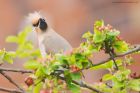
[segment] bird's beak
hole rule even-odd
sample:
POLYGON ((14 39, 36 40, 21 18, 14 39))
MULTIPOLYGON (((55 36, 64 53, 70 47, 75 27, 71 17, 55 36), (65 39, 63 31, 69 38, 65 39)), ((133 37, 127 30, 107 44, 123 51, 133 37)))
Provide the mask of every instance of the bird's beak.
POLYGON ((37 33, 40 33, 42 31, 37 27, 34 28, 37 33))

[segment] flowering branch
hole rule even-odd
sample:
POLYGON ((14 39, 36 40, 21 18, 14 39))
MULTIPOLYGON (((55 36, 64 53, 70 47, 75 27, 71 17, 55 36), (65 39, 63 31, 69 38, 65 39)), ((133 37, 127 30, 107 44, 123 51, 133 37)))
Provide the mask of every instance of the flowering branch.
MULTIPOLYGON (((20 86, 16 84, 8 75, 4 73, 4 71, 11 72, 15 72, 24 74, 25 73, 33 73, 33 71, 29 70, 14 69, 10 68, 0 68, 0 73, 6 78, 14 85, 21 90, 21 91, 10 89, 4 88, 0 88, 0 91, 10 92, 19 93, 23 93, 23 89, 19 87, 20 86)), ((89 89, 98 93, 104 93, 100 91, 95 88, 91 87, 92 86, 85 84, 82 80, 82 84, 81 82, 79 82, 72 80, 73 83, 80 86, 81 87, 83 87, 89 89)), ((124 53, 120 54, 114 56, 114 58, 120 57, 124 57, 123 56, 131 54, 135 52, 140 51, 140 45, 137 45, 136 47, 124 53)), ((93 64, 92 66, 85 68, 88 69, 89 69, 95 66, 97 66, 105 63, 113 59, 111 57, 103 61, 96 64, 93 64)), ((59 77, 59 78, 65 81, 65 78, 60 76, 59 77)), ((84 70, 83 68, 82 70, 84 70)))
MULTIPOLYGON (((134 46, 136 47, 124 53, 120 54, 114 55, 114 58, 126 56, 124 55, 127 55, 140 51, 140 45, 136 45, 138 46, 134 46)), ((105 63, 110 61, 111 59, 112 61, 112 57, 109 58, 98 63, 97 64, 93 64, 93 65, 86 68, 87 69, 89 69, 96 66, 101 65, 105 63)), ((82 70, 83 70, 83 69, 82 68, 82 70)))

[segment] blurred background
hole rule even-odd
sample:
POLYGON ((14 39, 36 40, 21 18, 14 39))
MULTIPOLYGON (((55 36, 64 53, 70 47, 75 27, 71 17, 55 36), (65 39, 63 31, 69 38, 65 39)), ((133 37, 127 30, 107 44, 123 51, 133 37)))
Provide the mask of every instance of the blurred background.
MULTIPOLYGON (((5 38, 9 35, 15 35, 26 25, 25 23, 25 19, 28 15, 28 14, 33 12, 36 11, 41 11, 45 16, 48 20, 50 24, 56 32, 60 34, 64 37, 71 43, 73 47, 78 47, 80 43, 82 41, 81 37, 84 32, 89 31, 93 31, 93 24, 96 20, 100 19, 104 20, 106 24, 110 24, 116 28, 117 29, 121 31, 121 37, 129 43, 134 44, 139 44, 140 42, 140 2, 137 0, 128 0, 133 2, 123 3, 114 3, 115 0, 1 0, 0 5, 0 49, 5 48, 7 49, 5 50, 11 50, 15 49, 15 45, 5 43, 5 38)), ((103 71, 94 72, 86 71, 84 71, 87 83, 88 82, 98 82, 100 78, 103 74, 103 71)), ((136 72, 140 74, 140 60, 138 55, 136 56, 135 54, 134 59, 135 57, 135 63, 131 66, 132 72, 136 72)), ((18 83, 22 85, 24 84, 24 79, 26 75, 17 74, 13 73, 9 73, 13 78, 18 83)), ((14 88, 6 79, 1 76, 0 77, 0 86, 12 88, 14 88)), ((22 67, 22 61, 18 60, 17 62, 12 65, 4 65, 4 66, 13 68, 14 67, 18 68, 22 67)), ((98 54, 94 57, 94 62, 99 62, 107 57, 105 56, 98 54)), ((129 1, 127 0, 121 0, 121 2, 125 1, 129 1)), ((0 93, 4 93, 2 92, 0 91, 0 93)))

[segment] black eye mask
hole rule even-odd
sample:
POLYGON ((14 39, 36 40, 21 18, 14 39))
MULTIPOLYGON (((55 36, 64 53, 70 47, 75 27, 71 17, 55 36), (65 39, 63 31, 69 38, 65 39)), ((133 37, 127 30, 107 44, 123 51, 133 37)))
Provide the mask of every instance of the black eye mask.
POLYGON ((45 20, 41 18, 39 20, 39 28, 44 32, 45 32, 48 26, 45 20))

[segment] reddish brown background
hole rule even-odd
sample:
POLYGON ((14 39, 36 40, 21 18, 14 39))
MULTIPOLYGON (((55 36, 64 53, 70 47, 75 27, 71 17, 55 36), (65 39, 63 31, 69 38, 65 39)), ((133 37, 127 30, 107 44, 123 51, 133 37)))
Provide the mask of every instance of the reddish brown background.
MULTIPOLYGON (((36 11, 40 11, 45 14, 47 18, 50 22, 52 27, 59 33, 63 36, 71 43, 73 47, 75 47, 79 46, 80 42, 82 41, 81 36, 82 34, 88 30, 92 31, 93 27, 93 24, 95 20, 102 19, 107 23, 111 24, 112 25, 116 28, 121 31, 121 36, 127 41, 132 44, 139 44, 140 42, 140 2, 134 3, 113 3, 112 4, 113 0, 1 0, 0 3, 0 48, 2 48, 6 47, 7 50, 11 50, 15 48, 14 44, 9 44, 5 43, 5 38, 9 35, 14 35, 21 29, 23 25, 23 21, 28 14, 28 13, 36 11)), ((98 80, 100 79, 96 77, 102 76, 101 72, 93 72, 85 71, 86 75, 87 82, 95 82, 93 81, 98 80)), ((133 56, 136 58, 135 62, 131 67, 132 70, 137 72, 139 73, 140 68, 139 55, 137 56, 133 56)), ((23 80, 26 75, 23 76, 19 74, 10 73, 10 74, 14 79, 15 80, 22 85, 23 85, 23 80)), ((14 87, 6 81, 6 79, 1 76, 0 77, 0 86, 7 87, 14 87)), ((21 67, 22 61, 18 60, 14 65, 4 65, 7 67, 21 67)), ((97 62, 105 58, 105 56, 102 56, 98 54, 95 58, 95 62, 97 62)), ((125 0, 120 0, 123 1, 127 1, 125 0)), ((131 0, 129 1, 133 1, 135 0, 131 0)), ((2 92, 0 91, 0 93, 4 93, 2 92)))

